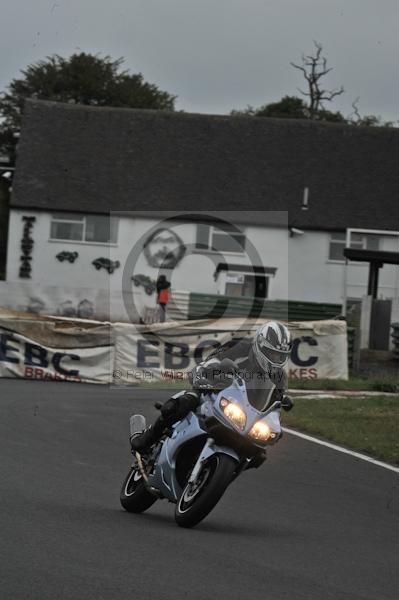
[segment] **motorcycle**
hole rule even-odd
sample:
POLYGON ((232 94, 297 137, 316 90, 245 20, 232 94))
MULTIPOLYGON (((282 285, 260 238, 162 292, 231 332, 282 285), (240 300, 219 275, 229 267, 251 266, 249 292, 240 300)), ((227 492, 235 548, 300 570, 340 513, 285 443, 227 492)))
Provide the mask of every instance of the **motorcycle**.
MULTIPOLYGON (((290 410, 292 404, 289 398, 273 402, 269 408, 261 412, 250 403, 245 382, 235 370, 227 387, 221 390, 205 389, 210 386, 205 382, 200 407, 168 430, 146 456, 135 452, 134 461, 122 486, 120 500, 122 507, 129 512, 141 513, 149 508, 159 499, 166 499, 175 504, 175 521, 179 526, 189 528, 195 526, 207 516, 219 501, 232 481, 249 468, 260 466, 266 457, 266 447, 277 442, 282 434, 280 422, 280 409, 290 410)), ((133 415, 130 419, 130 430, 132 437, 146 428, 145 416, 133 415)), ((157 409, 162 405, 156 404, 157 409)))

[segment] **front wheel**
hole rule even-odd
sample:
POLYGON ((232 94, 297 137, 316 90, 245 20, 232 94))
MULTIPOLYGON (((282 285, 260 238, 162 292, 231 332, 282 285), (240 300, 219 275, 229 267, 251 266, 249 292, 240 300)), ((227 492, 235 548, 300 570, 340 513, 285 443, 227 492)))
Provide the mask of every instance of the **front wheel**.
POLYGON ((236 467, 236 463, 232 457, 224 454, 214 454, 204 464, 195 484, 187 484, 176 506, 175 513, 175 518, 176 522, 179 526, 189 528, 195 526, 207 516, 215 506, 222 496, 232 479, 236 467))
POLYGON ((143 512, 152 506, 158 498, 150 493, 146 487, 141 474, 137 467, 131 467, 129 472, 123 483, 120 494, 120 501, 123 508, 128 512, 139 513, 143 512))

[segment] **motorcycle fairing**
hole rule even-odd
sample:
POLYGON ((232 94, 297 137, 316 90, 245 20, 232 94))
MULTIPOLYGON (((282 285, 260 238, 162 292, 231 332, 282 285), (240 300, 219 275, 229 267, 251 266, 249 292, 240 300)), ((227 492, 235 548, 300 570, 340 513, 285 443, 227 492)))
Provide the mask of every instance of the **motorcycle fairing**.
MULTIPOLYGON (((157 461, 157 465, 154 473, 149 476, 148 481, 150 485, 157 489, 168 499, 175 503, 179 499, 183 491, 176 477, 176 460, 179 453, 187 442, 199 436, 204 437, 204 446, 206 440, 205 436, 206 432, 201 426, 200 422, 196 414, 190 412, 187 417, 175 425, 171 437, 167 438, 163 444, 160 454, 157 461)), ((205 460, 214 454, 219 453, 228 454, 239 463, 239 457, 233 449, 224 446, 220 446, 214 443, 209 447, 205 448, 201 453, 200 460, 205 460)))

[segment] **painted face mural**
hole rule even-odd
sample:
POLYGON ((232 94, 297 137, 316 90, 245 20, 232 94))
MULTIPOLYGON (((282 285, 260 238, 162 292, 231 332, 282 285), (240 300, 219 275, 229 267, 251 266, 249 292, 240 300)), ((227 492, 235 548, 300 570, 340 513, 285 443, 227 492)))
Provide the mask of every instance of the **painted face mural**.
POLYGON ((160 228, 155 231, 149 236, 144 245, 144 253, 150 266, 157 268, 174 268, 182 259, 186 251, 186 249, 181 238, 172 230, 165 228, 160 228))

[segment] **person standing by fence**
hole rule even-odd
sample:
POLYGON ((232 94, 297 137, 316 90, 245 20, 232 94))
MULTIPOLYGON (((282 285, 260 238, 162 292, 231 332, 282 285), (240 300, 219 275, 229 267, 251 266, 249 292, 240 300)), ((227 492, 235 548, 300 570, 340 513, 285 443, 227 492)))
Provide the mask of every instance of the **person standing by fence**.
POLYGON ((165 322, 166 312, 166 306, 169 300, 170 294, 170 287, 171 285, 169 281, 167 280, 165 275, 159 275, 156 285, 157 287, 157 302, 159 306, 159 322, 165 322))

